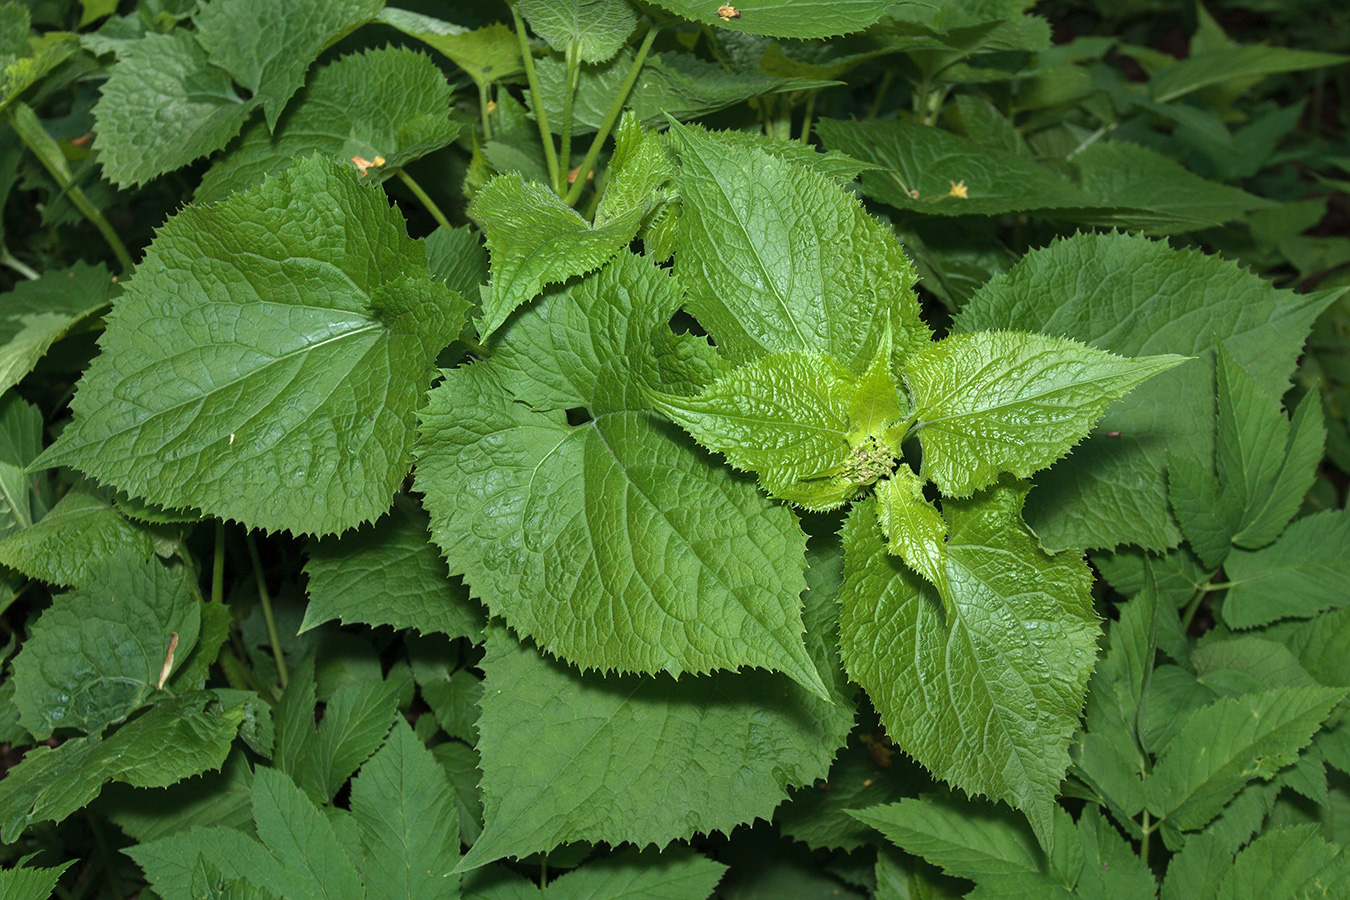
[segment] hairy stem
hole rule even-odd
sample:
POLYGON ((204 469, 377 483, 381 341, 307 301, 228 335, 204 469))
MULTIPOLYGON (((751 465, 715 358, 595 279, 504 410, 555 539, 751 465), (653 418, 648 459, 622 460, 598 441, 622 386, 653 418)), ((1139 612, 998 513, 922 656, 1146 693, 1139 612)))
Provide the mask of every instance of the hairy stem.
POLYGON ((577 177, 568 192, 565 201, 568 205, 574 205, 580 197, 587 177, 593 168, 603 145, 622 113, 623 108, 643 66, 659 29, 654 26, 646 35, 624 81, 615 97, 578 170, 577 177))
POLYGON ((440 208, 404 168, 396 169, 396 175, 414 195, 419 202, 442 228, 450 230, 452 226, 440 208))
POLYGON ((564 197, 569 189, 567 179, 570 169, 574 101, 580 74, 580 64, 579 51, 575 40, 568 42, 566 50, 566 89, 562 114, 558 172, 558 180, 555 185, 555 192, 564 197))
POLYGON ((558 185, 558 161, 555 147, 540 89, 529 44, 524 21, 516 7, 512 6, 511 11, 522 54, 522 59, 534 108, 534 112, 545 154, 551 183, 558 185))

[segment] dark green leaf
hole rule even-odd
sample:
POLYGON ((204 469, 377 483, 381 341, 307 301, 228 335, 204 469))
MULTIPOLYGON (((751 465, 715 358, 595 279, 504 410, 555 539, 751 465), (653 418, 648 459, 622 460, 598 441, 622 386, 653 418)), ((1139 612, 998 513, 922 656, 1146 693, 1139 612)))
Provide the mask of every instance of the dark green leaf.
POLYGON ((1344 586, 1350 577, 1350 513, 1333 509, 1295 521, 1276 542, 1261 551, 1234 551, 1225 564, 1225 571, 1233 585, 1224 598, 1222 612, 1224 621, 1234 628, 1249 628, 1287 617, 1306 618, 1323 609, 1343 606, 1348 601, 1344 586))

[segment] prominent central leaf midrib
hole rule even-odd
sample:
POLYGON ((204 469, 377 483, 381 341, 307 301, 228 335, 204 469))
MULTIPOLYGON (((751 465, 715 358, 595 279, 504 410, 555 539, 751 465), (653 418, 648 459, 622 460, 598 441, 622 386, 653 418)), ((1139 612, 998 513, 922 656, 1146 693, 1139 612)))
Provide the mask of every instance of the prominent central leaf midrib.
MULTIPOLYGON (((682 545, 688 548, 690 556, 694 558, 704 570, 712 574, 719 586, 723 588, 729 598, 734 598, 742 611, 760 625, 771 638, 775 632, 774 625, 765 622, 740 600, 740 596, 733 586, 727 583, 721 570, 715 564, 718 559, 709 560, 679 528, 659 505, 655 503, 628 473, 628 466, 610 443, 598 424, 600 420, 594 420, 589 426, 598 438, 614 464, 623 474, 624 480, 659 517, 669 528, 671 533, 679 538, 682 545)), ((779 646, 792 658, 794 648, 783 646, 779 646)), ((650 595, 659 603, 661 598, 654 592, 650 595)), ((624 411, 631 415, 636 411, 624 411)))
POLYGON ((1004 402, 980 406, 971 409, 956 411, 951 414, 928 418, 927 414, 936 406, 946 403, 951 403, 958 395, 955 389, 931 400, 920 409, 919 415, 925 426, 986 415, 1022 405, 1044 402, 1050 402, 1053 408, 1061 409, 1064 413, 1064 418, 1071 418, 1078 408, 1061 406, 1052 402, 1055 395, 1077 388, 1118 381, 1121 377, 1120 373, 1090 379, 1080 380, 1050 388, 1037 393, 1020 395, 1015 399, 1004 402))
MULTIPOLYGON (((370 332, 384 330, 383 324, 372 320, 368 325, 330 337, 316 343, 306 345, 284 353, 228 381, 214 385, 209 389, 170 406, 147 411, 143 417, 133 420, 123 427, 109 432, 100 440, 108 440, 142 427, 146 423, 167 415, 188 405, 199 403, 217 392, 229 389, 265 373, 268 369, 300 355, 307 354, 329 344, 359 337, 370 332)), ((170 357, 165 361, 155 361, 154 365, 163 365, 167 362, 171 363, 175 357, 170 357)), ((337 380, 344 381, 347 374, 337 380)))

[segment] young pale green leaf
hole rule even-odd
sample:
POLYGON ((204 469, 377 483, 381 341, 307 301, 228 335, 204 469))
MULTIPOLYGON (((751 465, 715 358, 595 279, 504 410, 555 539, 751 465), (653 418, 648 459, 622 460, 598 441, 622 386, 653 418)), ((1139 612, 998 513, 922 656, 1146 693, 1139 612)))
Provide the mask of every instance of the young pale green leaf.
POLYGON ((180 665, 194 647, 200 627, 199 605, 184 567, 168 570, 156 559, 144 561, 124 552, 92 567, 88 586, 55 596, 52 607, 39 617, 14 664, 15 698, 22 725, 40 741, 59 728, 75 728, 88 733, 99 733, 110 723, 122 719, 146 703, 159 688, 165 660, 172 656, 180 665))
POLYGON ((431 514, 433 535, 454 572, 463 572, 472 590, 516 629, 584 669, 678 673, 756 665, 785 672, 821 693, 825 691, 803 645, 799 601, 804 538, 788 510, 771 505, 748 484, 709 464, 639 411, 604 412, 582 426, 569 426, 562 415, 538 413, 517 402, 495 381, 490 364, 453 370, 431 394, 423 422, 417 482, 431 514))
POLYGON ((218 826, 199 826, 128 847, 125 852, 142 868, 148 881, 161 897, 191 897, 194 875, 200 862, 208 862, 225 878, 239 879, 267 890, 275 897, 285 896, 290 884, 288 874, 279 862, 255 839, 237 828, 218 826))
POLYGON ((1327 434, 1320 397, 1317 392, 1309 392, 1300 403, 1293 416, 1288 439, 1278 470, 1268 482, 1259 484, 1251 493, 1245 512, 1233 538, 1234 544, 1247 549, 1257 549, 1276 539, 1301 507, 1303 500, 1316 479, 1318 467, 1323 457, 1327 434))
MULTIPOLYGON (((79 50, 79 42, 77 36, 68 32, 51 31, 44 34, 22 41, 20 46, 10 48, 17 52, 0 54, 0 111, 4 110, 25 91, 79 50)), ((28 27, 25 23, 20 30, 27 38, 28 27)))
POLYGON ((496 177, 474 197, 469 213, 484 231, 491 256, 491 283, 484 288, 482 317, 477 325, 484 338, 497 330, 517 307, 535 298, 547 285, 559 283, 602 267, 633 239, 640 224, 640 216, 630 213, 598 227, 593 227, 544 185, 510 174, 496 177))
POLYGON ((1343 688, 1303 687, 1283 688, 1219 700, 1195 712, 1164 749, 1145 787, 1148 810, 1181 830, 1198 830, 1212 820, 1245 784, 1258 776, 1267 780, 1294 760, 1335 705, 1346 695, 1343 688))
POLYGON ((1320 835, 1316 823, 1271 829, 1254 840, 1233 861, 1232 866, 1220 881, 1214 897, 1218 900, 1300 900, 1304 898, 1341 896, 1350 883, 1350 862, 1341 846, 1329 843, 1320 835))
POLYGON ((946 559, 947 524, 940 513, 923 495, 924 483, 907 464, 901 463, 890 477, 880 482, 876 487, 877 518, 889 550, 936 587, 945 605, 950 609, 951 588, 947 578, 946 559))
POLYGON ((261 767, 254 772, 253 813, 259 839, 284 870, 286 896, 294 896, 300 900, 363 900, 362 882, 352 861, 339 843, 329 820, 285 774, 274 769, 261 767))
POLYGON ((765 35, 782 38, 821 38, 861 31, 876 23, 890 4, 881 0, 741 0, 738 6, 717 6, 692 0, 657 0, 660 6, 682 18, 753 35, 765 35))
MULTIPOLYGON (((506 856, 520 857, 574 840, 663 844, 698 833, 727 832, 738 823, 769 816, 789 786, 800 786, 825 776, 831 759, 852 725, 853 711, 838 677, 828 702, 781 677, 764 672, 724 673, 693 678, 584 675, 515 641, 503 626, 488 625, 485 691, 479 723, 486 827, 459 867, 463 871, 506 856)), ((814 649, 822 667, 830 667, 828 644, 821 638, 814 649)))
POLYGON ((858 373, 868 367, 889 327, 896 362, 930 341, 930 332, 919 316, 913 268, 890 231, 865 213, 857 201, 828 178, 754 149, 729 146, 695 129, 674 128, 682 163, 677 180, 682 202, 675 267, 691 293, 687 307, 716 339, 720 351, 740 363, 768 353, 789 352, 828 355, 858 373))
POLYGON ((0 872, 0 896, 8 900, 49 900, 61 875, 78 861, 73 859, 51 868, 24 866, 27 857, 14 868, 0 872))
POLYGON ((1207 86, 1235 82, 1251 84, 1273 74, 1339 65, 1349 60, 1348 56, 1274 46, 1248 45, 1210 49, 1164 67, 1153 73, 1149 83, 1150 96, 1159 103, 1167 103, 1207 86))
POLYGON ((330 620, 415 629, 422 633, 438 632, 454 637, 464 636, 478 639, 484 620, 479 606, 471 600, 465 587, 449 580, 445 563, 430 540, 428 517, 412 497, 397 495, 391 512, 374 524, 345 535, 310 542, 306 567, 309 601, 300 631, 306 631, 330 620))
POLYGON ((282 4, 264 0, 206 0, 193 18, 197 40, 207 53, 212 64, 228 71, 235 81, 250 91, 253 103, 262 103, 269 128, 275 130, 285 104, 303 85, 305 72, 323 49, 370 20, 382 9, 385 0, 288 0, 282 4))
POLYGON ((457 813, 446 774, 405 721, 397 722, 383 748, 364 765, 351 788, 351 812, 359 827, 366 860, 362 870, 366 900, 439 900, 455 885, 450 874, 459 860, 459 838, 457 813))
POLYGON ((641 125, 631 111, 626 111, 615 132, 615 147, 608 166, 608 179, 595 214, 595 225, 601 226, 612 220, 623 219, 636 209, 644 219, 660 198, 658 190, 675 176, 675 165, 657 132, 641 125))
POLYGON ((855 817, 877 829, 894 844, 942 868, 950 875, 979 881, 992 876, 1030 875, 1044 873, 1046 866, 1045 857, 1032 832, 1016 814, 1002 806, 965 799, 955 795, 927 795, 854 812, 855 817))
POLYGON ((1190 547, 1209 569, 1218 569, 1232 548, 1232 535, 1242 511, 1238 496, 1224 490, 1224 486, 1213 472, 1188 457, 1170 457, 1167 472, 1168 496, 1172 511, 1190 547))
POLYGON ((778 352, 764 356, 733 370, 695 396, 684 397, 654 392, 650 396, 655 407, 681 426, 702 445, 723 455, 734 468, 757 473, 764 488, 776 498, 790 500, 808 509, 830 509, 854 496, 862 485, 889 470, 886 461, 854 453, 867 434, 859 433, 851 414, 851 399, 857 388, 857 377, 826 355, 778 352))
POLYGON ((41 451, 44 424, 41 411, 21 398, 17 393, 9 392, 0 398, 0 538, 32 526, 37 492, 26 469, 41 451))
POLYGON ((1350 577, 1350 511, 1328 510, 1295 521, 1273 545, 1257 551, 1233 551, 1224 566, 1232 586, 1225 596, 1221 612, 1224 620, 1232 628, 1248 628, 1266 624, 1285 617, 1307 618, 1324 609, 1344 606, 1348 599, 1344 586, 1350 577))
POLYGON ((71 466, 165 507, 190 507, 266 529, 323 534, 348 529, 381 514, 408 471, 415 411, 430 380, 436 354, 460 333, 464 301, 429 276, 423 247, 406 236, 402 219, 383 197, 333 162, 311 157, 257 187, 209 207, 189 207, 162 227, 109 317, 101 354, 88 369, 72 404, 76 418, 38 463, 71 466))
POLYGON ((873 165, 875 171, 863 172, 861 186, 864 193, 899 209, 937 216, 987 215, 1068 207, 1077 208, 1091 206, 1094 200, 1068 180, 1038 164, 1028 155, 984 146, 940 128, 889 120, 863 122, 823 119, 816 128, 827 145, 873 165))
POLYGON ((1185 361, 1181 356, 1169 355, 1128 359, 1063 338, 1012 332, 978 332, 952 335, 910 356, 904 363, 904 373, 916 411, 923 450, 923 475, 948 496, 967 496, 994 483, 1004 471, 1025 478, 1056 461, 1087 434, 1107 406, 1147 379, 1185 361))
POLYGON ((78 324, 107 304, 119 289, 104 266, 77 263, 70 268, 45 272, 37 281, 20 281, 12 291, 4 295, 3 311, 0 315, 0 392, 8 390, 28 374, 52 345, 78 324))
POLYGON ((518 37, 507 25, 495 23, 473 30, 402 9, 386 8, 379 13, 377 20, 425 43, 453 61, 480 86, 523 72, 523 65, 518 37))
POLYGON ((1282 396, 1312 320, 1337 296, 1337 291, 1303 295, 1274 289, 1268 282, 1218 257, 1171 249, 1164 243, 1120 234, 1095 234, 1064 239, 1029 254, 1007 275, 995 278, 968 302, 956 319, 956 331, 1021 328, 1062 335, 1126 356, 1168 353, 1203 357, 1151 380, 1108 409, 1097 430, 1065 462, 1040 476, 1027 511, 1028 520, 1046 548, 1107 547, 1130 542, 1159 551, 1176 545, 1181 535, 1168 509, 1166 474, 1168 456, 1186 456, 1207 466, 1214 457, 1214 373, 1210 355, 1221 343, 1269 395, 1282 396))
POLYGON ((573 870, 550 882, 541 893, 540 900, 707 900, 728 867, 682 847, 672 847, 663 851, 629 849, 573 870))
POLYGON ((154 555, 155 543, 151 533, 127 520, 105 499, 87 484, 74 485, 37 524, 12 533, 0 543, 0 563, 30 576, 53 584, 65 586, 85 585, 92 580, 94 567, 116 555, 127 552, 140 560, 148 560, 154 555))
POLYGON ((238 132, 252 111, 263 102, 260 97, 240 98, 228 71, 211 64, 206 52, 191 32, 180 29, 164 35, 151 33, 125 46, 112 68, 94 112, 100 163, 108 179, 123 187, 140 184, 224 147, 238 132))
POLYGON ((216 694, 208 691, 185 694, 163 700, 100 742, 93 736, 68 740, 53 749, 45 744, 28 751, 21 764, 12 768, 0 785, 0 841, 11 844, 29 824, 48 820, 59 822, 94 800, 107 782, 116 781, 147 788, 162 788, 222 765, 244 716, 243 706, 223 710, 216 694))
POLYGON ((350 164, 354 159, 383 162, 364 169, 364 179, 383 182, 406 164, 449 143, 458 133, 459 125, 449 120, 450 89, 443 74, 426 55, 401 48, 385 48, 347 56, 314 72, 296 109, 273 131, 258 121, 246 129, 240 141, 207 172, 194 194, 197 202, 213 202, 262 182, 267 175, 275 175, 289 168, 294 159, 316 153, 350 164))
POLYGON ((626 0, 520 0, 519 9, 533 31, 545 40, 553 50, 563 54, 573 48, 582 63, 602 63, 612 58, 624 44, 637 25, 637 13, 626 0))
POLYGON ((875 500, 855 504, 842 530, 846 557, 840 628, 842 655, 851 677, 866 689, 894 741, 930 771, 966 791, 1002 799, 1025 811, 1042 838, 1049 834, 1054 797, 1069 760, 1067 748, 1077 727, 1087 680, 1093 666, 1098 628, 1090 597, 1091 575, 1081 558, 1071 553, 1052 558, 1043 552, 1018 518, 1026 488, 1001 486, 966 501, 946 500, 943 513, 949 527, 946 566, 952 601, 945 611, 934 589, 891 555, 880 531, 875 500))

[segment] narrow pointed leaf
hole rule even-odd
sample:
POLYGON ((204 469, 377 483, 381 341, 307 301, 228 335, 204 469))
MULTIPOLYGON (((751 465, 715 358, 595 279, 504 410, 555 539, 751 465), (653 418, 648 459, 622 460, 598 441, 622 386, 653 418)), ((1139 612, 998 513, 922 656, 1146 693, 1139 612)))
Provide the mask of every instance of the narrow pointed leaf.
POLYGON ((429 279, 423 247, 407 238, 401 217, 384 198, 329 161, 309 157, 276 178, 213 206, 187 208, 161 229, 109 317, 101 353, 84 377, 72 405, 76 419, 39 462, 48 465, 69 465, 165 507, 187 507, 269 529, 326 534, 354 526, 382 514, 408 470, 415 411, 431 378, 434 356, 458 334, 465 306, 461 298, 429 279))
POLYGON ((1318 466, 1322 460, 1327 434, 1320 397, 1316 392, 1309 392, 1294 413, 1287 447, 1277 475, 1253 494, 1241 523, 1233 537, 1233 543, 1247 549, 1257 549, 1275 540, 1298 511, 1316 478, 1318 466))
POLYGON ((1343 607, 1350 599, 1344 588, 1350 576, 1350 513, 1343 510, 1330 510, 1296 520, 1276 542, 1261 550, 1232 552, 1225 565, 1225 571, 1233 585, 1224 598, 1221 616, 1233 628, 1255 627, 1286 617, 1307 618, 1324 609, 1343 607))
POLYGON ((284 773, 261 766, 255 773, 253 808, 254 819, 259 839, 285 870, 287 893, 301 900, 363 900, 364 895, 357 871, 335 836, 332 825, 319 809, 284 773))
POLYGON ((895 845, 942 868, 950 875, 977 880, 993 876, 1036 874, 1044 872, 1046 861, 1033 833, 1017 816, 1005 807, 951 796, 944 797, 930 795, 854 812, 855 817, 877 829, 895 845))
POLYGON ((948 496, 966 496, 995 482, 1002 471, 1024 478, 1050 465, 1086 436, 1109 403, 1116 400, 1147 379, 1186 361, 1175 355, 1127 359, 1062 338, 1011 332, 977 332, 950 336, 906 359, 904 370, 918 419, 924 451, 923 474, 948 496))
POLYGON ((879 483, 876 490, 877 517, 889 551, 902 559, 907 566, 920 574, 937 589, 944 602, 949 603, 950 587, 947 580, 946 557, 947 525, 941 514, 923 495, 924 482, 903 462, 889 478, 879 483))
POLYGON ((1242 510, 1237 496, 1227 492, 1214 474, 1190 458, 1181 456, 1170 458, 1167 475, 1169 500, 1173 512, 1191 548, 1210 569, 1218 569, 1231 550, 1232 536, 1242 510))

